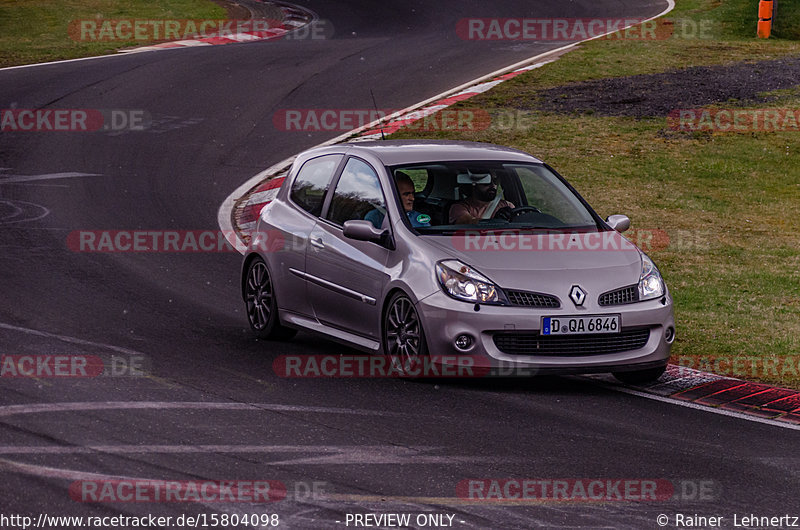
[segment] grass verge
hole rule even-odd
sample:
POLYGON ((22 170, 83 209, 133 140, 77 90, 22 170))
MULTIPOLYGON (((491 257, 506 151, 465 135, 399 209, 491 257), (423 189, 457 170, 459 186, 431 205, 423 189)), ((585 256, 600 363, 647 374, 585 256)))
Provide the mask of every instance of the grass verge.
POLYGON ((56 2, 48 0, 0 0, 0 67, 107 54, 126 47, 146 45, 154 41, 138 40, 119 40, 100 42, 74 40, 69 33, 71 21, 93 19, 130 19, 151 20, 174 19, 207 19, 218 20, 226 18, 226 9, 209 0, 153 0, 145 2, 140 0, 60 0, 56 2))
MULTIPOLYGON (((670 39, 652 41, 597 40, 585 44, 550 64, 508 81, 454 108, 482 108, 508 126, 494 126, 482 131, 400 131, 393 138, 430 137, 491 142, 515 147, 539 156, 559 170, 603 216, 626 212, 636 228, 662 230, 670 236, 669 244, 649 250, 673 292, 679 336, 673 348, 673 361, 726 374, 800 389, 800 163, 800 132, 686 133, 669 129, 665 115, 646 118, 603 116, 593 113, 556 114, 535 109, 542 89, 588 80, 656 73, 688 67, 777 58, 800 53, 800 6, 781 1, 773 39, 755 39, 757 3, 745 0, 678 0, 676 9, 666 16, 687 27, 707 28, 690 39, 676 31, 670 39)), ((775 92, 767 107, 800 109, 800 91, 794 89, 775 92)), ((724 101, 717 105, 747 107, 741 101, 724 101)))

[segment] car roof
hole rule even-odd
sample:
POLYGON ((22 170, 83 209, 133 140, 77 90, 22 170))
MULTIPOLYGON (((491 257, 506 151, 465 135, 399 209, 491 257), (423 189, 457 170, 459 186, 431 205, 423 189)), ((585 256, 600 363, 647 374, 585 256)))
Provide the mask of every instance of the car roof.
POLYGON ((541 161, 529 154, 512 148, 486 143, 459 141, 435 140, 385 140, 377 141, 356 142, 341 144, 337 147, 347 148, 347 154, 356 155, 368 153, 377 158, 386 166, 391 166, 409 163, 420 163, 450 161, 494 161, 540 163, 541 161))

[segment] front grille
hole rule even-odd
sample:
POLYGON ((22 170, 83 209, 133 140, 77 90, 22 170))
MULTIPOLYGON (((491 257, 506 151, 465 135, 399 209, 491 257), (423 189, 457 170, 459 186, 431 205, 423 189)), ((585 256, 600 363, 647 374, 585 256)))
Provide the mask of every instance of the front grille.
POLYGON ((553 296, 539 293, 523 291, 507 290, 506 294, 511 304, 516 306, 520 306, 540 308, 558 308, 561 306, 559 299, 553 296))
POLYGON ((608 306, 629 304, 639 301, 638 285, 635 285, 630 286, 618 289, 601 294, 598 300, 599 306, 608 306))
POLYGON ((496 347, 503 353, 513 355, 558 356, 584 356, 609 354, 639 349, 645 346, 649 339, 650 331, 649 327, 630 330, 624 330, 617 334, 603 334, 560 336, 544 336, 536 332, 506 332, 496 333, 493 338, 496 347))

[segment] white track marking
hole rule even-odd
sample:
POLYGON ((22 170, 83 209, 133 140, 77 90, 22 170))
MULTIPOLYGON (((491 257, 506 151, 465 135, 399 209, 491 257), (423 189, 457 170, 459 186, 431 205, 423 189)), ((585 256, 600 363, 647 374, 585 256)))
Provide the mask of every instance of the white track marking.
POLYGON ((54 61, 47 62, 13 66, 0 68, 0 73, 4 71, 43 66, 52 65, 56 65, 75 62, 111 58, 124 56, 122 55, 103 55, 101 56, 96 56, 54 61))
POLYGON ((7 219, 13 219, 17 217, 23 213, 23 210, 14 204, 15 201, 8 200, 2 199, 0 203, 5 204, 10 207, 13 211, 8 215, 4 217, 0 217, 0 223, 7 219))
POLYGON ((56 339, 67 343, 80 345, 97 347, 131 355, 143 355, 141 352, 134 350, 102 343, 95 342, 68 336, 22 327, 0 322, 0 329, 4 329, 23 333, 36 336, 56 339))
POLYGON ((131 402, 90 402, 48 403, 13 405, 4 406, 0 407, 0 417, 40 413, 106 410, 130 410, 134 409, 145 410, 182 409, 233 410, 287 412, 305 412, 331 414, 346 414, 366 416, 395 417, 404 417, 412 414, 377 410, 325 407, 318 407, 265 403, 213 402, 152 402, 135 401, 131 402))
POLYGON ((0 199, 0 203, 5 204, 13 208, 15 212, 8 216, 0 219, 0 224, 5 225, 34 221, 42 219, 46 217, 51 213, 50 209, 44 206, 26 201, 7 199, 0 199), (24 210, 16 205, 23 205, 29 207, 34 210, 38 210, 38 212, 32 216, 24 216, 20 219, 15 218, 21 216, 25 213, 24 210))
POLYGON ((46 466, 16 462, 4 459, 0 459, 0 470, 9 471, 13 471, 42 477, 72 480, 149 480, 147 479, 131 479, 127 477, 119 475, 107 475, 95 473, 55 468, 46 466))
POLYGON ((429 447, 394 447, 383 445, 376 446, 300 445, 139 445, 93 445, 91 446, 0 446, 0 455, 92 455, 169 454, 173 455, 180 454, 192 455, 203 454, 272 454, 300 453, 304 455, 263 462, 262 465, 342 465, 365 464, 384 465, 389 464, 446 465, 470 463, 518 463, 526 460, 522 457, 500 457, 480 455, 467 456, 432 455, 427 453, 445 448, 429 447))
POLYGON ((64 172, 60 173, 56 173, 33 175, 4 175, 0 176, 0 185, 4 184, 36 181, 43 180, 70 178, 93 176, 102 176, 98 174, 75 172, 64 172))
MULTIPOLYGON (((373 458, 379 455, 394 457, 418 454, 422 451, 428 451, 438 449, 434 447, 417 447, 411 448, 381 445, 377 446, 282 445, 162 445, 101 445, 79 446, 0 446, 0 454, 7 455, 34 454, 87 454, 91 453, 132 454, 150 453, 159 454, 227 453, 312 453, 316 455, 337 455, 358 453, 365 454, 373 458)), ((353 456, 354 462, 359 460, 353 456)))

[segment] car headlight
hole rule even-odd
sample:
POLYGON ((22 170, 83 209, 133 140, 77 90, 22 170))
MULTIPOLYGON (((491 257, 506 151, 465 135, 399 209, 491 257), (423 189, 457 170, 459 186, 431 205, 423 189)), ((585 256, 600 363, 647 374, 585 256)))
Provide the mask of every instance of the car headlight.
POLYGON ((640 300, 646 300, 660 297, 665 294, 665 285, 659 271, 651 259, 643 253, 641 253, 642 263, 642 270, 638 286, 640 300))
POLYGON ((452 297, 468 302, 494 304, 506 304, 507 300, 501 289, 487 278, 459 260, 445 260, 436 264, 436 275, 443 290, 452 297))

